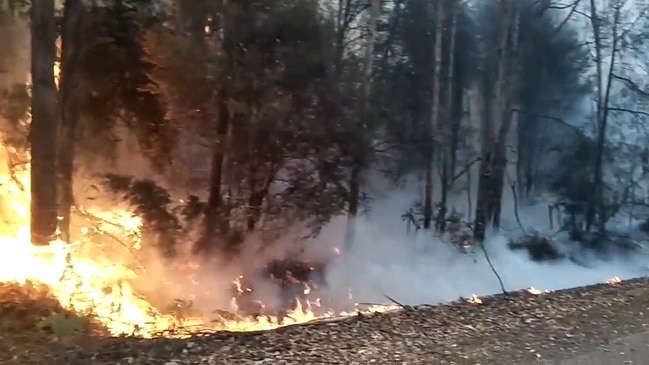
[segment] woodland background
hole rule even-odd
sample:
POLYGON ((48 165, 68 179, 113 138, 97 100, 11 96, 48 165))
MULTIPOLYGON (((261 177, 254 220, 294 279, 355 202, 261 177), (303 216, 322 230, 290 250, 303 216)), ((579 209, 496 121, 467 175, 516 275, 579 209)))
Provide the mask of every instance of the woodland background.
POLYGON ((517 215, 528 206, 547 205, 554 228, 568 233, 571 240, 590 246, 607 245, 613 235, 620 235, 621 217, 642 228, 646 213, 649 154, 645 102, 649 95, 646 60, 649 4, 639 0, 504 0, 482 1, 440 0, 227 0, 127 1, 40 0, 34 3, 4 0, 0 20, 0 71, 2 132, 12 156, 9 171, 26 167, 31 152, 32 240, 43 245, 57 234, 70 241, 76 234, 70 223, 87 190, 87 177, 102 177, 94 190, 109 190, 118 199, 129 201, 143 219, 147 242, 173 257, 177 242, 195 231, 193 250, 237 252, 251 234, 259 234, 270 244, 288 227, 302 226, 314 235, 334 217, 347 216, 346 249, 354 244, 356 217, 372 211, 374 186, 418 190, 421 195, 406 212, 394 211, 394 218, 458 242, 483 241, 490 228, 500 229, 502 219, 515 219, 523 232, 534 236, 517 215), (503 217, 504 203, 513 206, 514 217, 503 217))

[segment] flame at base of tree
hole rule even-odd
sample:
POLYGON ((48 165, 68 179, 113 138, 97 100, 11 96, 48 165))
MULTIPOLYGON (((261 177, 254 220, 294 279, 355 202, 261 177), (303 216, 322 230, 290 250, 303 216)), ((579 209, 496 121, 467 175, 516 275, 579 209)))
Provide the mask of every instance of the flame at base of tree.
MULTIPOLYGON (((144 265, 138 263, 134 253, 140 249, 139 235, 140 219, 126 210, 92 211, 93 215, 112 223, 100 228, 88 226, 79 228, 79 241, 68 244, 57 240, 46 246, 31 245, 29 227, 30 186, 28 165, 21 171, 12 171, 9 154, 16 152, 2 145, 0 152, 0 216, 3 220, 0 229, 0 283, 14 283, 20 285, 31 283, 45 286, 64 309, 91 317, 105 327, 111 335, 131 335, 148 338, 160 336, 171 337, 185 337, 197 332, 216 331, 247 331, 272 329, 287 325, 307 322, 323 317, 344 316, 348 313, 332 313, 316 314, 298 300, 295 308, 286 311, 281 319, 270 315, 252 316, 225 316, 216 322, 197 317, 162 312, 137 293, 133 284, 144 265), (113 235, 118 233, 135 239, 128 240, 130 247, 121 247, 122 251, 109 250, 97 238, 100 234, 113 235)), ((232 297, 233 313, 237 310, 236 297, 232 297)), ((388 308, 372 308, 371 311, 383 311, 388 308)))

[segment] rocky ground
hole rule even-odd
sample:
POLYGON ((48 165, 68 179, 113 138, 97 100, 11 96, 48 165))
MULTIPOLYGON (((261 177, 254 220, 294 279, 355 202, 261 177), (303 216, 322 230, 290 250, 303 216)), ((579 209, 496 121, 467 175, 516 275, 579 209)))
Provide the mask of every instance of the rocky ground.
POLYGON ((395 313, 357 316, 340 320, 290 327, 268 332, 235 334, 224 333, 201 336, 186 340, 141 340, 129 338, 105 339, 84 335, 62 343, 47 336, 33 340, 20 337, 18 332, 0 331, 0 364, 301 364, 393 364, 397 363, 422 364, 633 364, 649 355, 649 283, 648 279, 637 279, 613 285, 604 284, 537 295, 522 292, 483 298, 483 305, 472 305, 463 301, 448 306, 407 308, 395 313))

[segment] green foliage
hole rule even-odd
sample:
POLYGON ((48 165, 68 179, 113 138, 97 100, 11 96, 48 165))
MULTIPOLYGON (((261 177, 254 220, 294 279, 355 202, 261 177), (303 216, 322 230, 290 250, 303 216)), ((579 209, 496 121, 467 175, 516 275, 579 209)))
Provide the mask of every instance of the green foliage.
MULTIPOLYGON (((396 158, 389 168, 400 176, 423 168, 429 148, 429 132, 432 94, 433 68, 433 59, 436 34, 434 3, 422 0, 406 1, 399 10, 391 13, 391 17, 383 27, 385 33, 384 42, 378 45, 378 53, 384 59, 379 70, 374 100, 384 101, 374 108, 381 108, 383 123, 386 127, 388 140, 394 148, 396 158)), ((442 36, 442 83, 440 91, 444 101, 449 87, 454 87, 454 109, 448 112, 448 123, 462 119, 462 91, 472 82, 479 63, 476 53, 478 43, 476 26, 469 13, 470 8, 460 5, 456 7, 457 23, 455 43, 455 51, 453 55, 453 75, 446 75, 450 60, 450 30, 452 26, 452 18, 449 11, 444 21, 445 30, 442 36)), ((447 1, 445 9, 450 9, 453 1, 447 1)))
POLYGON ((106 174, 103 185, 111 192, 116 195, 122 200, 134 207, 134 213, 142 218, 143 226, 143 233, 146 239, 155 239, 154 243, 162 249, 166 254, 173 255, 176 236, 181 227, 179 219, 172 212, 172 202, 169 192, 151 180, 145 179, 135 179, 128 176, 113 174, 106 174))
POLYGON ((166 107, 159 96, 157 84, 148 75, 157 67, 149 59, 143 47, 144 25, 150 19, 141 17, 140 8, 123 1, 113 1, 105 6, 91 8, 88 18, 92 20, 87 29, 88 34, 93 34, 94 43, 90 45, 83 63, 83 72, 89 88, 82 112, 87 123, 82 123, 81 135, 90 138, 88 144, 96 143, 92 139, 102 136, 110 142, 116 142, 115 124, 122 121, 135 135, 146 155, 155 167, 161 170, 167 166, 174 144, 173 132, 166 116, 166 107))

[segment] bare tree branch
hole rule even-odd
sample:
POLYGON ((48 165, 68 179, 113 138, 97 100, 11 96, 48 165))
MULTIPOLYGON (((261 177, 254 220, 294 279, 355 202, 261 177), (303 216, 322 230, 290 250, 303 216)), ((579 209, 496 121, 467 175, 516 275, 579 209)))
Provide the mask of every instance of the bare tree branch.
POLYGON ((609 111, 616 112, 621 112, 638 115, 641 115, 649 117, 649 113, 648 112, 638 111, 624 108, 610 107, 605 108, 609 111))

